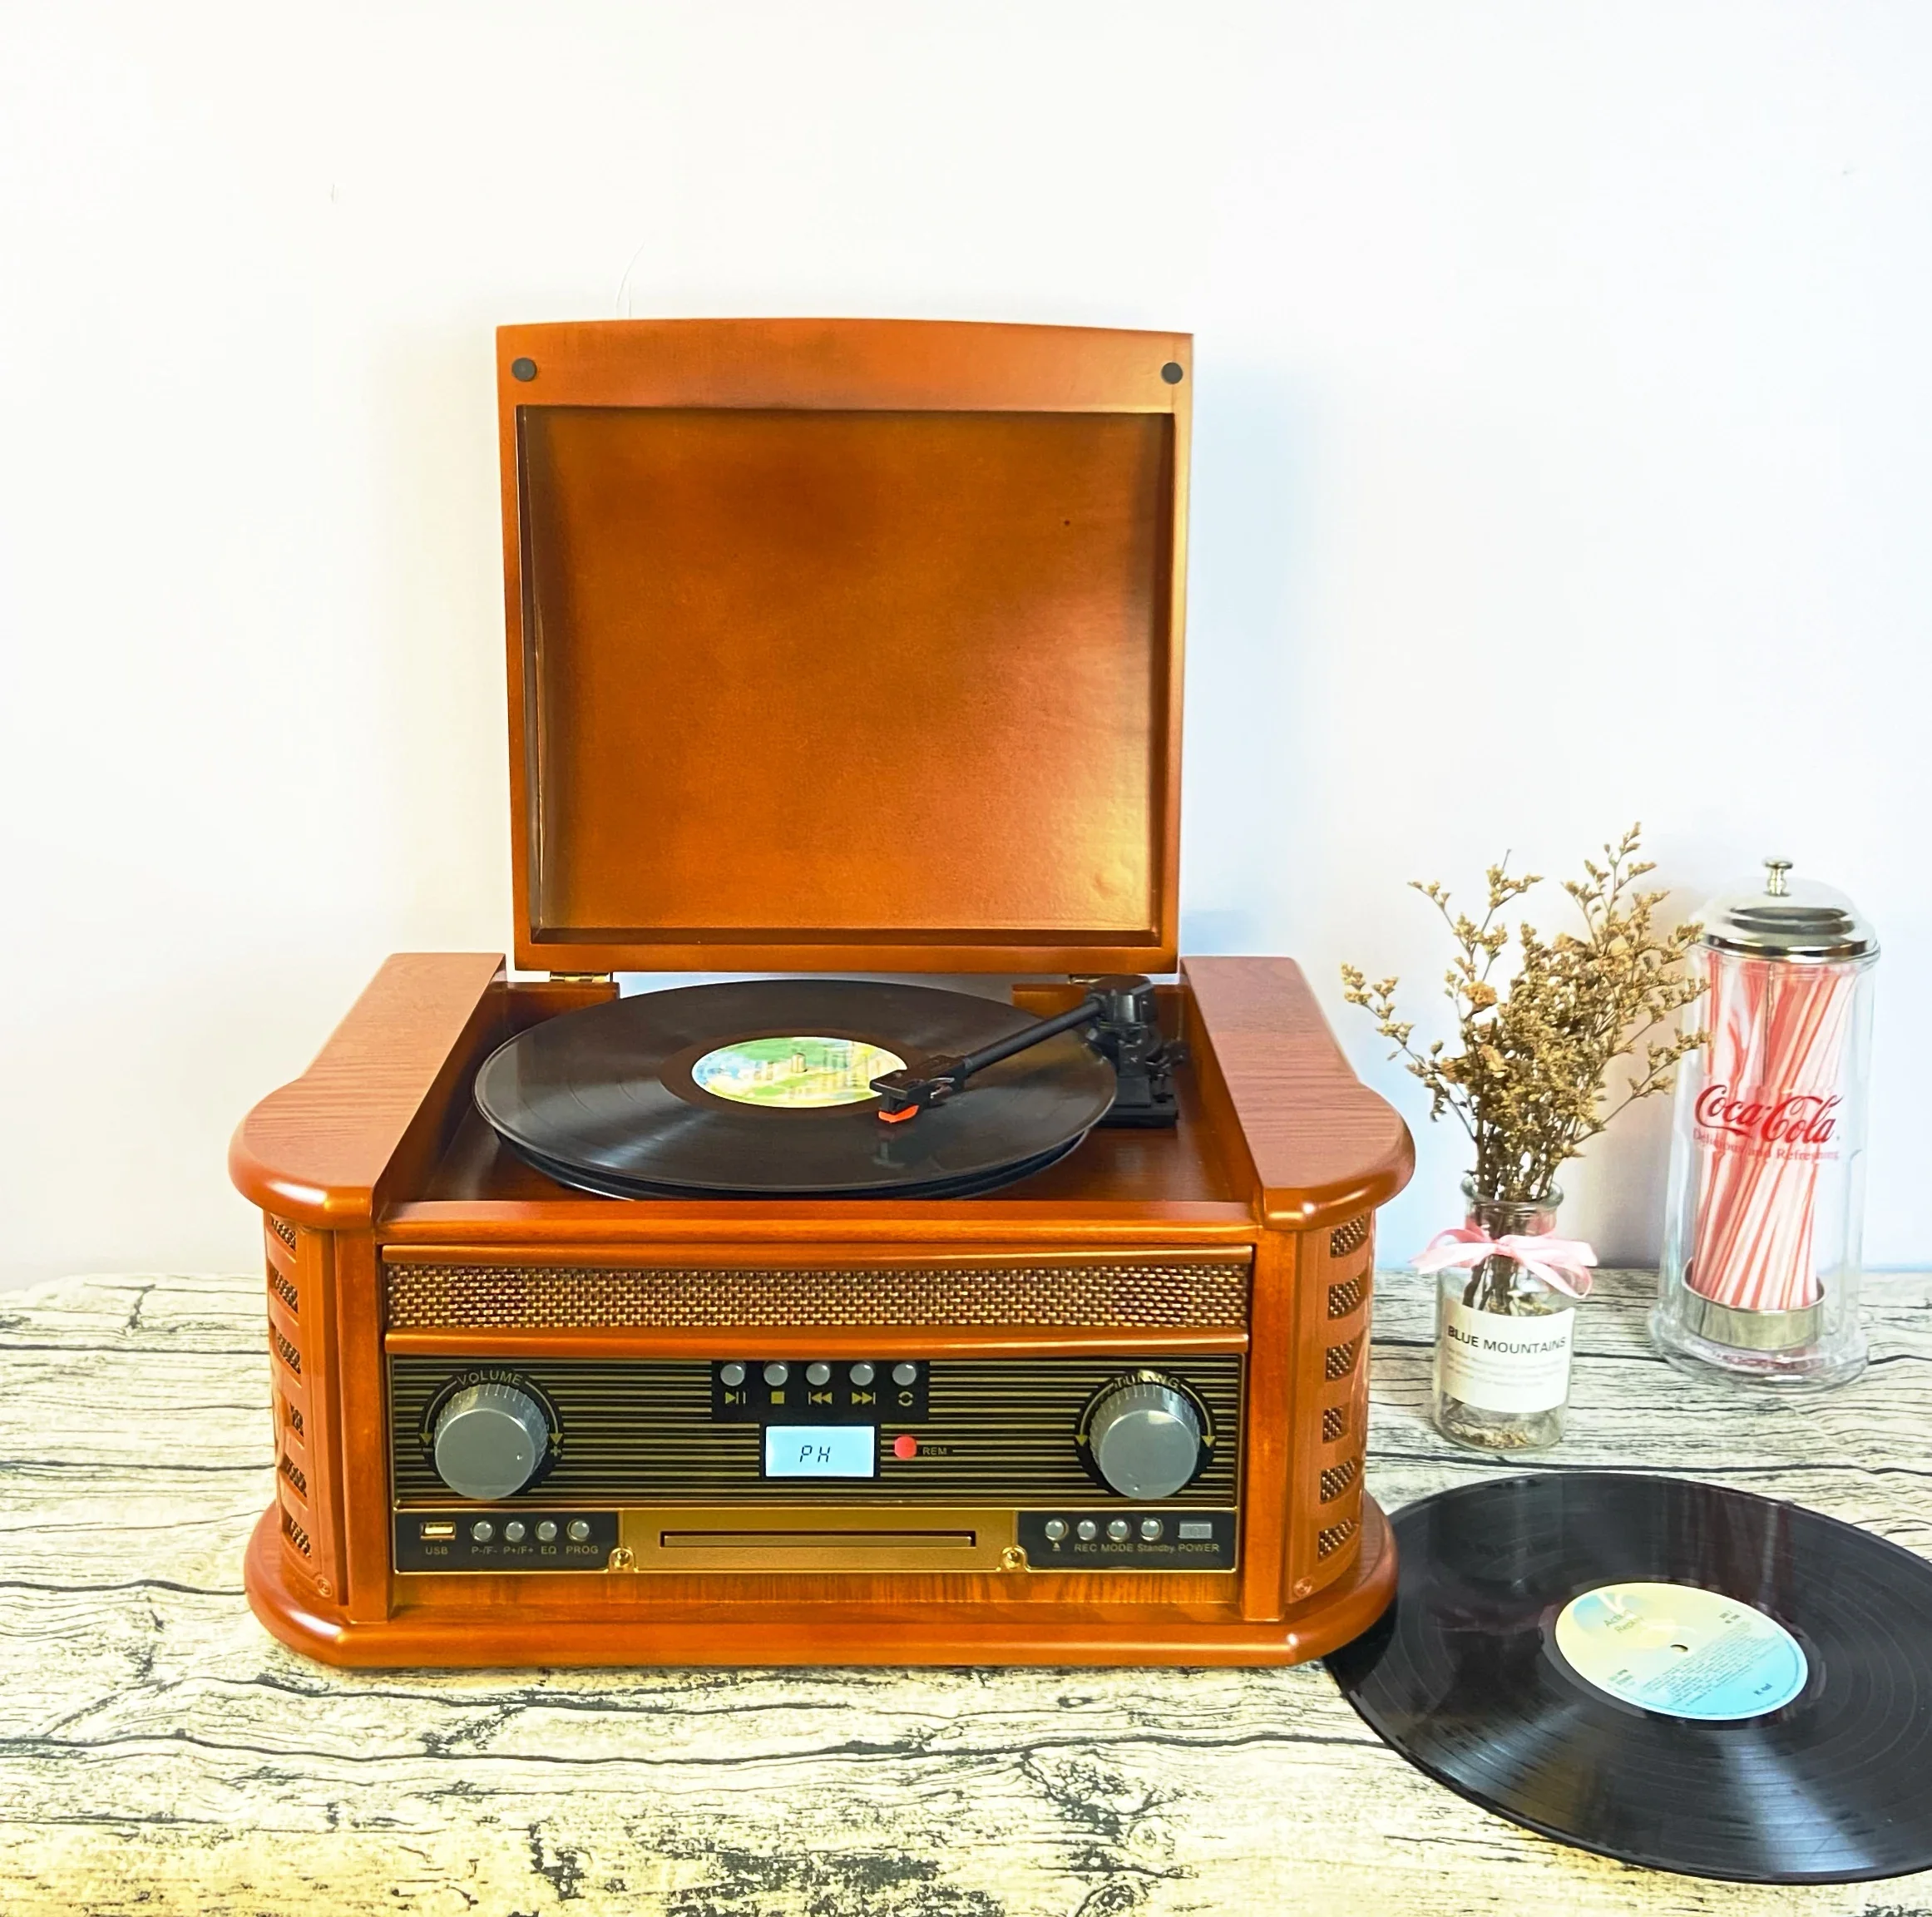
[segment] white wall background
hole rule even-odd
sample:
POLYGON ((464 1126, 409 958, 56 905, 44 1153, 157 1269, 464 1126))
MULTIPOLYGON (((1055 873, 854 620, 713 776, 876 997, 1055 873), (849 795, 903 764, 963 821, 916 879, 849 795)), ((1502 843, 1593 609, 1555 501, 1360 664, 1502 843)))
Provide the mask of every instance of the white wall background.
MULTIPOLYGON (((1198 336, 1185 882, 1189 948, 1298 954, 1365 1073, 1421 1116, 1334 978, 1342 956, 1426 984, 1444 957, 1411 875, 1470 883, 1501 850, 1557 872, 1634 817, 1686 906, 1777 848, 1855 894, 1885 935, 1867 1251, 1875 1264, 1932 1262, 1922 1164, 1932 1145, 1925 711, 1932 590, 1932 7, 1723 0, 1251 5, 730 4, 259 6, 66 3, 0 17, 0 1269, 12 1281, 78 1269, 252 1266, 255 1241, 223 1171, 226 1135, 251 1099, 299 1070, 389 949, 502 947, 510 919, 492 329, 500 321, 610 316, 627 264, 639 312, 941 316, 1189 328, 1198 336)), ((1664 1132, 1653 1108, 1576 1170, 1569 1221, 1617 1257, 1654 1247, 1664 1132)), ((1450 1216, 1460 1154, 1438 1129, 1383 1241, 1398 1256, 1450 1216)))

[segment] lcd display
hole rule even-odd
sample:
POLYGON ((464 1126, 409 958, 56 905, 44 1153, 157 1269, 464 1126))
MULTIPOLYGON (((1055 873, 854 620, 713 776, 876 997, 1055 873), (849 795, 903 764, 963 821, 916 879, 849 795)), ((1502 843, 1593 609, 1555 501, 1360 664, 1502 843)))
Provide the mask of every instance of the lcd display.
POLYGON ((772 1425, 764 1428, 764 1475, 770 1478, 872 1478, 876 1474, 877 1427, 867 1425, 772 1425))

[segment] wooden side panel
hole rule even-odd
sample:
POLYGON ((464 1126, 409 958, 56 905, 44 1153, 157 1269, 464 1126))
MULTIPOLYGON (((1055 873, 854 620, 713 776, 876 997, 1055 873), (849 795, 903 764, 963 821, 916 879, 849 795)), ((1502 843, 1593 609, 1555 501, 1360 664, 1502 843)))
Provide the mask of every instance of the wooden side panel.
POLYGON ((1279 1229, 1302 1230, 1337 1224, 1384 1203, 1404 1187, 1413 1168, 1413 1148, 1406 1128, 1392 1107, 1356 1080, 1331 1035, 1299 967, 1290 960, 1276 958, 1203 958, 1183 961, 1194 1007, 1193 1030, 1212 1057, 1215 1096, 1225 1096, 1253 1165, 1263 1220, 1279 1229))
POLYGON ((457 1114, 457 1079, 480 1046, 502 1030, 508 1010, 500 956, 484 954, 400 954, 389 958, 308 1070, 298 1080, 262 1100, 242 1122, 230 1148, 230 1175, 244 1196, 274 1216, 324 1230, 368 1223, 384 1183, 434 1158, 439 1128, 457 1114))
POLYGON ((1295 1329, 1301 1395, 1297 1406, 1289 1480, 1292 1518, 1287 1539, 1287 1579, 1291 1598, 1298 1602, 1346 1577, 1361 1547, 1373 1258, 1372 1214, 1363 1213, 1338 1226, 1297 1234, 1295 1329))
POLYGON ((334 1401, 339 1367, 334 1316, 329 1234, 308 1230, 271 1213, 264 1218, 268 1330, 272 1381, 271 1402, 277 1457, 276 1511, 281 1547, 296 1578, 307 1583, 318 1599, 329 1601, 341 1588, 341 1456, 334 1401))

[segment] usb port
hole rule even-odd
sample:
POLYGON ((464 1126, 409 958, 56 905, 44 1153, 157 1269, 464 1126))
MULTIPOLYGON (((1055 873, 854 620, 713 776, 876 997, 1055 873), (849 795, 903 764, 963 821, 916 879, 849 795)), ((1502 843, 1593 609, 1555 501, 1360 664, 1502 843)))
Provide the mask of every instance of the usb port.
POLYGON ((457 1533, 454 1521, 432 1521, 423 1523, 420 1528, 420 1537, 424 1541, 452 1539, 457 1533))

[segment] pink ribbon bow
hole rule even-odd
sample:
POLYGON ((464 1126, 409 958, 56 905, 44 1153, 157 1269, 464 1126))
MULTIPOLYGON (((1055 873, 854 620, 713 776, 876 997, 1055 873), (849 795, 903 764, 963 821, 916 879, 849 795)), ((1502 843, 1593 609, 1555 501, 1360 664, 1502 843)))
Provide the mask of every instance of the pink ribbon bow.
POLYGON ((1466 1226, 1444 1230, 1414 1261, 1414 1269, 1426 1276, 1450 1268, 1470 1269, 1493 1255, 1511 1259, 1534 1278, 1579 1301, 1588 1294, 1591 1285, 1589 1269, 1598 1263, 1593 1248, 1588 1243, 1548 1235, 1507 1235, 1495 1239, 1477 1228, 1466 1226))

